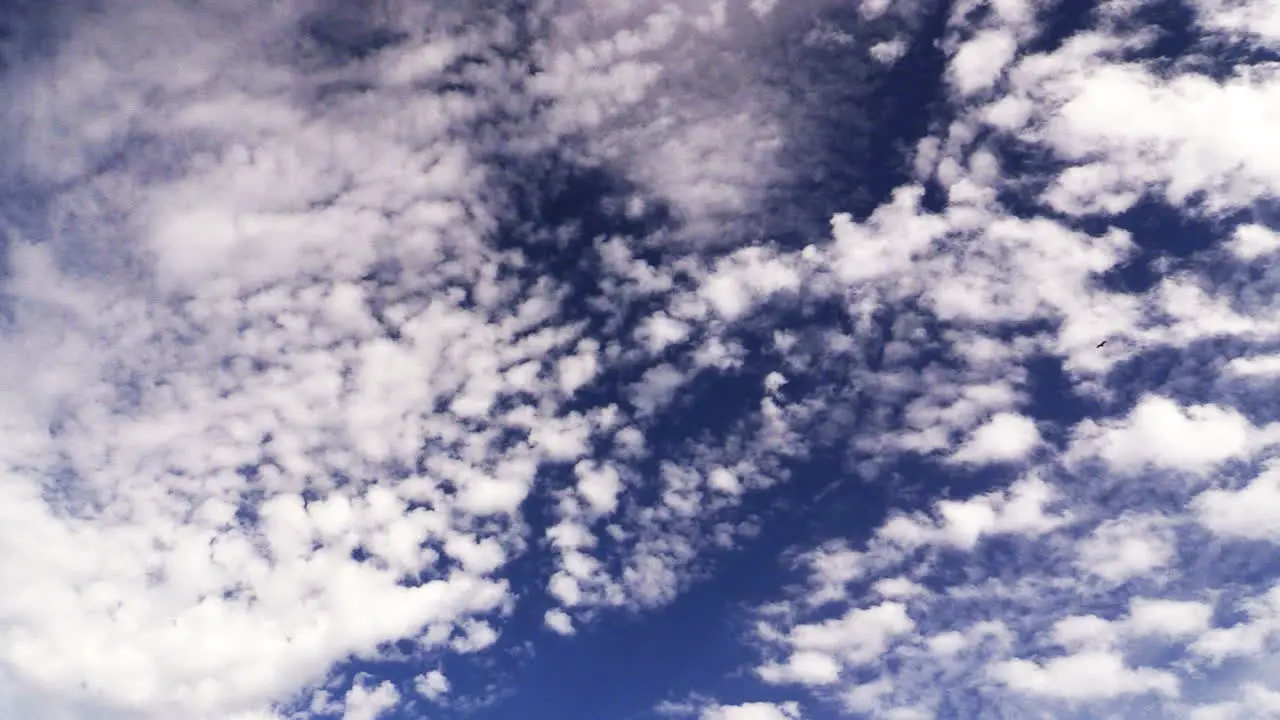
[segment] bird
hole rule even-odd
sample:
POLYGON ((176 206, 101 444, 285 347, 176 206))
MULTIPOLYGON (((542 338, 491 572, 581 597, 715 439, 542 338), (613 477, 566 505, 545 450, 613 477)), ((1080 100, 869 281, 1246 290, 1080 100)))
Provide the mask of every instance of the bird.
POLYGON ((1099 349, 1106 345, 1107 341, 1105 340, 1101 342, 1095 347, 1099 349))

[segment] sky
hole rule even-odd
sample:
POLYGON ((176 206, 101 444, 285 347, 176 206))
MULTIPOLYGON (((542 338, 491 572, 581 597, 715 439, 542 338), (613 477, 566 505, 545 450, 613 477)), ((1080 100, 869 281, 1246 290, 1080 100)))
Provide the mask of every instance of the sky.
POLYGON ((1280 719, 1280 125, 1280 4, 1267 0, 631 0, 61 0, 3 0, 0 16, 0 720, 540 720, 908 720, 978 718, 1280 719))

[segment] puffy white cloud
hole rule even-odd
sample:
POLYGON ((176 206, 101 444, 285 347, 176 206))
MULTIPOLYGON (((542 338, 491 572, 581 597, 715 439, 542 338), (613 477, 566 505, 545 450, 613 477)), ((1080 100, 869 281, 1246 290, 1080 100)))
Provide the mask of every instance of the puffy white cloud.
POLYGON ((1271 640, 1280 630, 1280 586, 1275 586, 1259 596, 1247 599, 1239 605, 1246 615, 1246 619, 1228 627, 1215 627, 1203 633, 1191 643, 1190 648, 1196 654, 1212 662, 1217 663, 1230 658, 1254 658, 1265 657, 1271 640))
MULTIPOLYGON (((1160 79, 1139 64, 1105 63, 1098 56, 1118 43, 1098 42, 1097 37, 1073 41, 1070 51, 1028 59, 1011 74, 1018 92, 1049 100, 1043 113, 1047 123, 1041 135, 1057 152, 1071 159, 1102 158, 1117 174, 1095 173, 1091 182, 1077 184, 1069 193, 1078 207, 1059 204, 1065 210, 1085 210, 1127 195, 1132 203, 1146 188, 1160 188, 1171 202, 1182 203, 1197 193, 1205 193, 1205 203, 1211 208, 1247 207, 1254 198, 1274 193, 1280 180, 1280 156, 1268 151, 1258 152, 1252 141, 1280 108, 1275 73, 1264 67, 1245 67, 1222 82, 1193 72, 1160 79)), ((1114 212, 1124 206, 1122 202, 1107 209, 1114 212)))
POLYGON ((1256 1, 1227 3, 1220 0, 1197 0, 1192 6, 1196 10, 1197 20, 1200 24, 1211 30, 1237 36, 1252 37, 1264 42, 1276 43, 1280 38, 1280 12, 1270 3, 1256 1))
POLYGON ((1172 533, 1162 527, 1162 517, 1124 515, 1103 522, 1077 545, 1077 564, 1082 571, 1115 582, 1123 582, 1131 578, 1144 576, 1164 568, 1172 561, 1174 554, 1172 533))
POLYGON ((437 700, 450 692, 450 683, 442 671, 435 669, 422 674, 414 678, 414 688, 422 696, 430 700, 437 700))
POLYGON ((1051 633, 1054 642, 1065 649, 1075 652, 1090 650, 1109 650, 1116 642, 1118 630, 1112 623, 1094 615, 1077 615, 1066 617, 1054 623, 1051 633))
POLYGON ((952 461, 978 464, 992 462, 1006 462, 1024 459, 1042 441, 1034 420, 1015 413, 1003 412, 994 415, 974 431, 966 441, 951 457, 952 461))
POLYGON ((960 46, 948 67, 949 79, 955 89, 964 97, 991 88, 1014 57, 1017 47, 1016 39, 1010 31, 1002 28, 993 28, 980 31, 960 46))
POLYGON ((622 483, 616 469, 607 464, 593 467, 584 461, 575 465, 575 473, 578 478, 578 490, 593 512, 600 514, 610 514, 617 507, 619 494, 622 490, 622 483))
POLYGON ((563 611, 558 609, 553 609, 546 613, 544 619, 544 624, 553 631, 558 634, 564 636, 569 636, 576 633, 571 617, 563 611))
POLYGON ((1218 488, 1207 490, 1195 498, 1193 503, 1201 523, 1216 534, 1225 538, 1251 539, 1276 541, 1280 539, 1280 477, 1280 463, 1270 462, 1264 470, 1238 491, 1218 488))
POLYGON ((371 689, 361 684, 354 685, 345 695, 344 702, 343 720, 375 720, 384 715, 386 711, 394 707, 399 702, 400 696, 399 692, 391 682, 385 681, 371 689))
POLYGON ((1280 251, 1280 234, 1266 227, 1255 224, 1244 224, 1236 227, 1231 243, 1227 246, 1239 258, 1246 261, 1252 261, 1280 251))
POLYGON ((1204 473, 1229 460, 1249 459, 1261 438, 1257 429, 1241 414, 1233 408, 1214 405, 1182 406, 1170 398, 1154 395, 1143 395, 1125 418, 1100 423, 1087 419, 1076 428, 1070 452, 1077 457, 1099 457, 1116 471, 1134 473, 1149 467, 1204 473))
POLYGON ((471 620, 463 623, 462 628, 463 634, 455 638, 451 644, 453 649, 461 653, 473 653, 486 649, 495 643, 498 638, 498 633, 488 622, 471 620))
MULTIPOLYGON (((906 611, 906 606, 898 602, 887 602, 867 608, 851 608, 841 617, 817 623, 795 625, 779 638, 790 653, 784 663, 767 663, 756 668, 757 675, 768 684, 797 683, 812 685, 827 685, 837 681, 842 666, 858 666, 874 662, 889 648, 896 638, 912 630, 916 626, 906 611)), ((766 635, 777 635, 776 631, 770 630, 766 635)))
POLYGON ((907 548, 930 543, 943 543, 966 550, 972 549, 984 536, 1006 534, 1034 536, 1048 532, 1069 521, 1068 517, 1045 514, 1046 506, 1052 502, 1056 493, 1055 489, 1036 476, 1029 476, 1018 481, 1007 490, 976 496, 962 501, 944 500, 936 504, 937 520, 932 520, 917 516, 898 516, 885 523, 878 531, 879 537, 907 548))
POLYGON ((1201 602, 1142 598, 1134 598, 1131 602, 1125 628, 1127 632, 1142 636, 1158 636, 1174 638, 1194 637, 1209 628, 1214 609, 1209 605, 1201 602))
POLYGON ((830 685, 839 679, 841 665, 830 654, 814 651, 797 651, 789 656, 783 663, 771 663, 758 668, 757 672, 761 678, 770 683, 794 683, 804 685, 830 685))
POLYGON ((1117 653, 1105 651, 1088 651, 1051 659, 1042 663, 1019 659, 1002 662, 992 667, 991 674, 994 679, 1017 691, 1034 695, 1070 700, 1105 700, 1131 694, 1153 693, 1173 697, 1178 696, 1180 687, 1177 676, 1168 672, 1146 668, 1130 668, 1117 653))
POLYGON ((1230 374, 1243 377, 1258 377, 1267 379, 1280 375, 1280 354, 1266 355, 1234 358, 1225 365, 1225 371, 1230 374))
POLYGON ((1280 716, 1280 692, 1261 683, 1251 682, 1243 685, 1236 698, 1222 702, 1202 705, 1193 708, 1189 714, 1190 720, 1244 720, 1248 718, 1267 718, 1280 716))
POLYGON ((754 702, 739 705, 727 706, 718 705, 709 707, 701 713, 700 720, 798 720, 801 716, 798 706, 794 703, 786 703, 778 704, 770 703, 754 702))
POLYGON ((907 45, 903 39, 895 38, 896 39, 881 41, 876 43, 869 48, 868 53, 878 62, 887 65, 891 65, 895 63, 906 53, 907 45))

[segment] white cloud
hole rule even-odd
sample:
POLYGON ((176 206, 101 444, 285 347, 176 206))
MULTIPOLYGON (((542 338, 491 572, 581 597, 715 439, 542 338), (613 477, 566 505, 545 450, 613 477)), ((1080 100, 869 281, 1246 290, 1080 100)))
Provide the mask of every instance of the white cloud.
POLYGON ((992 667, 991 676, 1016 691, 1034 695, 1070 700, 1104 700, 1132 694, 1154 693, 1171 697, 1178 696, 1180 688, 1178 678, 1171 673, 1147 668, 1133 668, 1126 665, 1120 656, 1112 652, 1102 651, 1089 651, 1051 659, 1042 663, 1021 659, 1002 662, 992 667))
POLYGON ((1161 527, 1161 518, 1125 515, 1104 522, 1087 535, 1077 546, 1077 565, 1083 571, 1113 582, 1123 582, 1131 578, 1145 576, 1166 567, 1173 559, 1174 551, 1171 533, 1161 527))
POLYGON ((672 402, 680 388, 686 384, 690 379, 686 374, 669 364, 662 364, 649 369, 631 388, 631 401, 641 416, 650 416, 661 410, 672 402))
POLYGON ((1052 636, 1055 643, 1072 652, 1089 651, 1103 651, 1110 650, 1117 640, 1118 630, 1112 623, 1094 615, 1067 616, 1053 624, 1052 636))
POLYGON ((689 336, 690 328, 686 323, 671 317, 664 312, 659 312, 646 319, 636 330, 636 336, 639 341, 644 344, 650 353, 656 354, 661 352, 671 345, 682 342, 689 336))
POLYGON ((1130 473, 1152 467, 1204 473, 1229 460, 1242 460, 1250 457, 1258 438, 1257 431, 1244 416, 1232 408, 1213 405, 1181 406, 1172 399, 1156 395, 1144 395, 1125 418, 1100 423, 1087 419, 1076 428, 1070 451, 1076 457, 1092 456, 1102 458, 1113 470, 1130 473))
POLYGON ((1019 480, 1007 490, 976 496, 963 501, 943 500, 936 504, 938 520, 928 520, 922 517, 898 516, 882 525, 878 532, 879 537, 907 548, 934 542, 945 543, 964 550, 971 550, 984 536, 1006 534, 1033 536, 1049 532, 1068 521, 1069 517, 1048 515, 1044 511, 1056 494, 1055 489, 1034 475, 1019 480))
POLYGON ((1272 462, 1245 486, 1237 490, 1215 489, 1206 490, 1194 499, 1193 505, 1202 524, 1221 537, 1228 538, 1280 541, 1280 463, 1272 462))
POLYGON ((700 716, 700 720, 799 720, 801 716, 798 706, 794 703, 785 703, 779 704, 755 702, 731 706, 714 705, 704 710, 700 716))
POLYGON ((957 49, 948 68, 950 82, 962 96, 968 96, 989 89, 996 83, 1005 67, 1013 60, 1017 47, 1016 39, 1011 32, 1005 29, 987 29, 978 32, 957 49))
POLYGON ((928 592, 921 585, 903 577, 887 578, 878 581, 874 584, 872 589, 884 597, 894 599, 910 598, 928 592))
POLYGON ((738 479, 731 470, 721 467, 717 467, 712 470, 708 477, 708 484, 714 489, 732 495, 736 495, 742 492, 742 485, 738 479))
POLYGON ((1243 685, 1236 698, 1223 702, 1203 705, 1193 708, 1189 716, 1190 720, 1246 720, 1250 718, 1269 718, 1280 717, 1280 692, 1261 683, 1251 682, 1243 685))
POLYGON ((426 672, 414 678, 414 684, 415 690, 424 697, 430 700, 437 700, 450 692, 450 684, 446 676, 439 669, 426 672))
POLYGON ((782 664, 767 664, 757 669, 758 675, 768 683, 794 683, 804 685, 829 685, 835 683, 839 678, 841 666, 830 654, 814 651, 799 651, 792 654, 782 664))
POLYGON ((1198 22, 1210 29, 1233 35, 1259 38, 1263 43, 1280 41, 1280 12, 1269 2, 1255 0, 1228 3, 1221 0, 1196 0, 1192 6, 1196 9, 1198 22))
POLYGON ((1232 240, 1228 246, 1233 253, 1242 260, 1249 261, 1255 260, 1280 251, 1280 234, 1264 226, 1253 224, 1245 224, 1237 227, 1234 232, 1232 240))
POLYGON ((882 41, 876 43, 871 46, 868 51, 871 56, 878 62, 885 65, 892 65, 905 55, 907 48, 906 42, 900 38, 882 41))
POLYGON ((1230 627, 1213 628, 1196 638, 1190 647, 1194 653, 1215 663, 1231 658, 1255 658, 1265 657, 1271 638, 1280 633, 1280 586, 1275 586, 1259 596, 1247 599, 1239 605, 1248 618, 1230 627))
POLYGON ((1135 635, 1146 636, 1159 636, 1171 638, 1183 638, 1196 636, 1209 628, 1213 613, 1213 607, 1204 603, 1193 601, 1181 601, 1143 598, 1134 598, 1130 604, 1129 616, 1126 620, 1126 631, 1135 635))
POLYGON ((951 457, 952 461, 978 464, 992 462, 1007 462, 1023 459, 1041 443, 1040 433, 1033 420, 1017 413, 1002 412, 994 415, 972 433, 969 438, 951 457))
POLYGON ((593 512, 599 514, 608 514, 614 511, 618 504, 618 496, 622 489, 622 483, 617 471, 612 465, 604 464, 594 466, 586 461, 580 461, 574 468, 578 481, 578 490, 593 512))
POLYGON ((1242 377, 1253 377, 1269 379, 1280 375, 1280 354, 1249 357, 1236 357, 1227 363, 1225 371, 1230 374, 1242 377))
POLYGON ((343 720, 375 720, 384 715, 386 711, 394 707, 399 701, 400 695, 394 685, 388 681, 384 681, 375 688, 370 689, 360 684, 354 685, 347 693, 344 699, 344 707, 343 720))
POLYGON ((1109 43, 1072 42, 1056 56, 1028 58, 1013 75, 1018 91, 1051 100, 1043 114, 1048 123, 1042 137, 1063 156, 1074 159, 1103 158, 1119 171, 1119 183, 1108 177, 1088 188, 1081 184, 1073 193, 1080 198, 1086 190, 1097 193, 1099 203, 1132 189, 1161 188, 1170 201, 1180 204, 1201 191, 1209 208, 1247 207, 1255 197, 1273 194, 1280 185, 1280 155, 1266 150, 1259 152, 1250 138, 1260 137, 1280 107, 1275 74, 1262 67, 1241 68, 1238 74, 1221 82, 1189 72, 1166 80, 1157 77, 1139 64, 1101 63, 1096 55, 1109 43))
POLYGON ((473 653, 486 649, 495 643, 498 638, 498 633, 488 622, 471 620, 462 624, 463 634, 455 638, 451 644, 452 649, 460 653, 473 653))
POLYGON ((572 620, 568 614, 556 608, 545 613, 544 624, 553 631, 558 634, 564 636, 570 636, 576 633, 572 620))
POLYGON ((906 606, 898 602, 886 602, 866 608, 851 608, 841 617, 817 623, 796 625, 786 632, 782 642, 791 652, 784 664, 768 663, 757 668, 756 672, 765 682, 774 684, 797 683, 823 685, 836 681, 841 666, 858 666, 874 662, 887 650, 896 638, 911 631, 916 625, 906 611, 906 606))

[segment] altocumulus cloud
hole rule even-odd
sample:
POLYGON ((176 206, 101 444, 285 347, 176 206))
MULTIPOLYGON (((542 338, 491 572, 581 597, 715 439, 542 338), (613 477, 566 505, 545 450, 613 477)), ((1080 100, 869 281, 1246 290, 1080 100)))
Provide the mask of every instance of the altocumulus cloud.
POLYGON ((716 562, 745 553, 788 549, 768 598, 741 602, 735 680, 648 702, 641 711, 708 720, 1013 716, 1255 718, 1279 713, 1280 569, 1274 561, 1280 490, 1280 412, 1276 410, 1280 157, 1268 140, 1280 118, 1280 12, 1267 2, 1103 3, 681 1, 664 3, 148 2, 6 7, 0 143, 0 354, 0 718, 378 718, 467 715, 502 706, 505 692, 454 680, 451 669, 578 642, 627 613, 654 627, 695 588, 719 594, 716 562), (803 535, 769 533, 821 489, 864 505, 859 488, 889 488, 887 510, 803 535))

